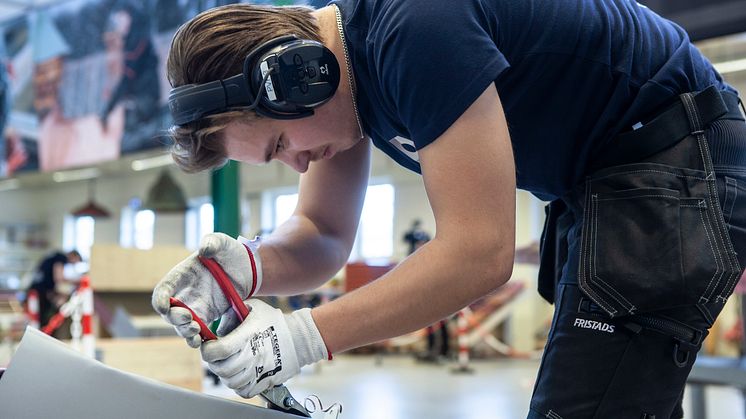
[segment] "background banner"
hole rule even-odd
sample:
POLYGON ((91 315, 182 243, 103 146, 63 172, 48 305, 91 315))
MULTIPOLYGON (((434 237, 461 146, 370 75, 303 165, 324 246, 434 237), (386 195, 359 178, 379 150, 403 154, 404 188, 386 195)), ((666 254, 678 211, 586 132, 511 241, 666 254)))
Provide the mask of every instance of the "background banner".
MULTIPOLYGON (((93 164, 119 158, 124 154, 168 146, 166 131, 170 124, 166 100, 170 86, 165 75, 165 63, 171 39, 178 26, 201 11, 214 7, 240 1, 200 0, 61 0, 57 4, 33 9, 21 16, 0 23, 0 152, 0 177, 33 170, 50 171, 93 164)), ((251 2, 257 4, 324 6, 326 1, 277 0, 251 2)))

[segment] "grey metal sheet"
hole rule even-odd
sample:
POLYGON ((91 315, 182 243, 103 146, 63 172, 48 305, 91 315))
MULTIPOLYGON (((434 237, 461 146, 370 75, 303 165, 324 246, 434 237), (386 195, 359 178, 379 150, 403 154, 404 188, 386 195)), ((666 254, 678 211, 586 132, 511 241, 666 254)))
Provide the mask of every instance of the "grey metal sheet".
POLYGON ((41 418, 74 419, 94 418, 99 419, 144 419, 148 418, 199 419, 211 418, 240 419, 290 419, 296 416, 242 403, 190 391, 114 369, 92 359, 83 356, 66 345, 34 329, 28 328, 7 370, 0 380, 0 416, 4 419, 37 419, 41 418))

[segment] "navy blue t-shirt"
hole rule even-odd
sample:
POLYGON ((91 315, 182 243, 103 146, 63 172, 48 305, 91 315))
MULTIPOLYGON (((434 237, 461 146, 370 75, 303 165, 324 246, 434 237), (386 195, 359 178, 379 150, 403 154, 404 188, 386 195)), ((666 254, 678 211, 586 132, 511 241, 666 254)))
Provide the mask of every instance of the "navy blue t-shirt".
POLYGON ((420 173, 417 151, 436 139, 494 82, 503 104, 514 150, 518 186, 546 200, 563 195, 585 176, 589 159, 617 133, 627 129, 681 93, 700 90, 713 84, 732 91, 691 43, 683 29, 631 0, 334 0, 341 10, 345 35, 355 76, 361 120, 374 145, 403 166, 420 173))

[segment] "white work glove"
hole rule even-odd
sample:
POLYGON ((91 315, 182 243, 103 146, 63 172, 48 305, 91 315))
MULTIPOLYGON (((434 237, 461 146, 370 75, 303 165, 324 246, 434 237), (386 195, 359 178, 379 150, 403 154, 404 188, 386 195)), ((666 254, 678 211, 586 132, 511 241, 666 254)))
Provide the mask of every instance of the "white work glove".
POLYGON ((220 377, 223 383, 244 398, 250 398, 270 388, 283 383, 300 372, 301 367, 329 358, 327 349, 308 308, 299 310, 287 315, 260 300, 253 299, 246 302, 250 309, 250 315, 240 324, 232 311, 224 315, 217 333, 220 337, 216 340, 204 342, 201 347, 202 357, 208 364, 211 371, 220 377), (230 333, 223 335, 226 331, 233 329, 230 333))
POLYGON ((261 264, 258 252, 259 240, 249 241, 241 236, 236 240, 222 233, 210 233, 202 238, 200 249, 175 266, 155 287, 152 296, 152 306, 165 320, 173 325, 179 335, 185 338, 189 346, 196 348, 201 345, 200 328, 187 309, 179 307, 170 307, 169 297, 174 297, 190 307, 203 322, 208 325, 226 312, 231 306, 218 284, 206 267, 198 260, 198 256, 214 259, 222 268, 228 276, 239 295, 245 300, 257 293, 262 281, 261 264))

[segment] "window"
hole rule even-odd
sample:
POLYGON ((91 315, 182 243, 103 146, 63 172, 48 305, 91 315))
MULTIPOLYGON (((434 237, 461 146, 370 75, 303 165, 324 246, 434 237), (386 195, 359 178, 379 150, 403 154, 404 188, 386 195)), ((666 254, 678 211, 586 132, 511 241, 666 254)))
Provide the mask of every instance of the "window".
POLYGON ((357 240, 358 258, 363 259, 378 259, 391 257, 393 253, 393 230, 394 208, 394 187, 390 184, 381 184, 368 187, 361 217, 357 240))
POLYGON ((204 202, 208 199, 201 199, 202 202, 191 205, 186 215, 186 247, 190 249, 198 249, 202 236, 214 232, 214 208, 211 202, 204 202))
POLYGON ((278 195, 275 200, 274 223, 275 228, 286 221, 292 216, 298 201, 298 193, 288 194, 278 195))
POLYGON ((154 238, 155 216, 154 212, 150 210, 141 210, 141 202, 139 198, 132 198, 126 207, 122 209, 120 224, 120 245, 123 247, 135 247, 139 249, 149 249, 153 247, 154 238))
POLYGON ((134 231, 134 246, 139 249, 149 249, 153 247, 153 236, 155 221, 155 215, 153 211, 149 210, 140 210, 135 214, 134 231))
POLYGON ((65 249, 73 249, 77 250, 85 261, 90 261, 91 247, 94 242, 94 232, 95 222, 93 218, 89 216, 75 218, 71 215, 66 217, 64 224, 63 242, 65 249))
POLYGON ((207 203, 199 206, 199 227, 198 229, 200 237, 210 233, 214 232, 214 208, 211 203, 207 203))
MULTIPOLYGON (((350 259, 355 260, 387 259, 393 255, 393 229, 394 207, 394 187, 390 184, 370 185, 367 191, 357 235, 350 259)), ((287 220, 292 214, 297 204, 298 193, 283 193, 274 195, 272 214, 272 223, 268 227, 272 230, 287 220)))

